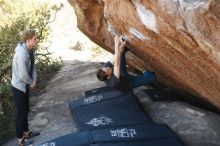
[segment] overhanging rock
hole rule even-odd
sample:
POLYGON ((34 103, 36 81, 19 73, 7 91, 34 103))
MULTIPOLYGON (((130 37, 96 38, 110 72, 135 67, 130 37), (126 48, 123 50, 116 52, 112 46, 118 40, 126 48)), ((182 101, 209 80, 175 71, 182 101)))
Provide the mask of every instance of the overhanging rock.
POLYGON ((220 5, 219 0, 169 0, 82 0, 69 0, 70 4, 74 7, 77 18, 78 28, 84 33, 93 41, 108 51, 113 52, 113 41, 112 34, 119 34, 124 35, 127 42, 127 46, 132 49, 128 55, 129 64, 138 68, 149 69, 155 71, 159 80, 167 85, 184 93, 189 93, 200 99, 199 102, 202 103, 205 101, 206 105, 211 105, 220 111, 220 5))

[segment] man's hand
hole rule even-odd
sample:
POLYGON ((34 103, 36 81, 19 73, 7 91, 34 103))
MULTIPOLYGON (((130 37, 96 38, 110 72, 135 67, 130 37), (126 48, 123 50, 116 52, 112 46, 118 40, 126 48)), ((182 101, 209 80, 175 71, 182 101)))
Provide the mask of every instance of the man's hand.
POLYGON ((115 49, 119 49, 114 51, 119 51, 120 54, 123 53, 125 44, 127 43, 125 42, 127 41, 123 40, 123 36, 121 35, 120 37, 117 35, 114 36, 115 45, 115 49))
POLYGON ((124 52, 124 47, 126 43, 126 42, 127 41, 123 40, 123 36, 121 34, 120 38, 119 36, 120 44, 119 48, 121 52, 124 52))
POLYGON ((33 81, 31 85, 29 86, 30 90, 34 90, 36 87, 36 81, 33 81))

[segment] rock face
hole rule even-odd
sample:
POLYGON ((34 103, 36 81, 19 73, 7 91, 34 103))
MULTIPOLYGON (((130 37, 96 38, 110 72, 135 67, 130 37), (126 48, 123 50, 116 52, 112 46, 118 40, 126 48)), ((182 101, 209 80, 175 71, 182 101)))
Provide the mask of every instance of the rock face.
POLYGON ((156 72, 158 80, 179 91, 194 96, 186 96, 189 98, 198 97, 200 103, 204 103, 213 107, 220 111, 220 0, 131 0, 69 0, 69 3, 74 7, 77 18, 77 22, 79 29, 93 41, 108 51, 113 52, 113 41, 112 34, 116 34, 123 35, 127 41, 127 47, 131 48, 127 56, 130 65, 147 70, 152 70, 156 72))

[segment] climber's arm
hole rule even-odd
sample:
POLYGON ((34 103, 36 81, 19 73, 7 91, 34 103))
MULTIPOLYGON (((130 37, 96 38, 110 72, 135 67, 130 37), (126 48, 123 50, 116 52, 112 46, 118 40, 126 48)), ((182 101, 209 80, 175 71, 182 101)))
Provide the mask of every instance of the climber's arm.
POLYGON ((115 38, 115 53, 113 59, 114 63, 111 64, 114 64, 114 70, 113 74, 119 79, 120 79, 120 70, 121 60, 121 56, 124 50, 124 46, 126 42, 122 40, 122 36, 120 36, 120 37, 116 35, 115 38))

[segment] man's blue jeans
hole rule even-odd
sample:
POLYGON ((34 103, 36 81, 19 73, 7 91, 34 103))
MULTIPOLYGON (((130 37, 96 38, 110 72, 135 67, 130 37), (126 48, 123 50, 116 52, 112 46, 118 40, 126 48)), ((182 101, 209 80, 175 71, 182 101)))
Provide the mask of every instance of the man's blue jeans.
POLYGON ((152 72, 144 72, 143 75, 137 76, 135 76, 128 74, 126 66, 126 62, 125 55, 126 51, 124 51, 121 57, 121 61, 120 64, 121 62, 120 67, 121 65, 120 71, 121 73, 128 76, 131 82, 132 86, 132 88, 134 88, 138 87, 152 83, 155 79, 155 74, 152 72))

